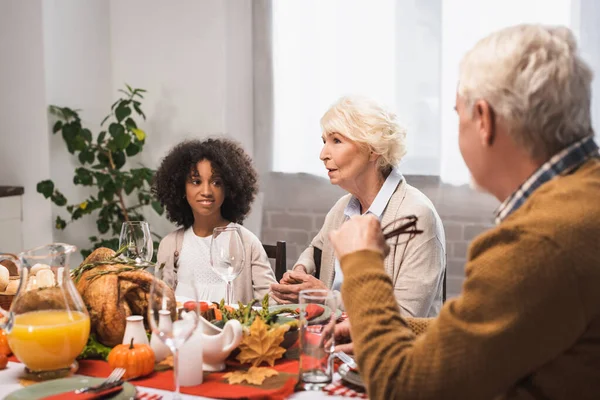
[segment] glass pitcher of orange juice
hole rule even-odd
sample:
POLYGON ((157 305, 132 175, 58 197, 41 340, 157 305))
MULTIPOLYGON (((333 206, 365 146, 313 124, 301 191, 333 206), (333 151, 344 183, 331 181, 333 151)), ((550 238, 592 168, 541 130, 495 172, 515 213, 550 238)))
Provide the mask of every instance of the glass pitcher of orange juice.
POLYGON ((9 345, 14 354, 25 366, 26 378, 38 380, 51 379, 69 375, 77 369, 76 359, 87 342, 90 330, 90 322, 86 307, 70 277, 69 256, 76 250, 75 246, 61 243, 55 243, 20 253, 17 260, 12 261, 20 264, 20 280, 19 287, 8 312, 0 308, 0 312, 6 317, 0 325, 7 333, 9 345))

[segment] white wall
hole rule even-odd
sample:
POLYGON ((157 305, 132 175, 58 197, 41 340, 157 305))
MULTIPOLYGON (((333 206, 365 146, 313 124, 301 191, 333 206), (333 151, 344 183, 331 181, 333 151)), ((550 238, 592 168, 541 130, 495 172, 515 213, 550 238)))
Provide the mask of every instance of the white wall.
MULTIPOLYGON (((140 0, 114 1, 110 1, 110 34, 112 54, 112 87, 114 91, 126 83, 149 90, 143 105, 148 118, 143 126, 148 136, 142 160, 147 166, 156 167, 160 160, 173 145, 186 138, 201 138, 211 135, 225 134, 241 143, 249 154, 253 156, 253 126, 251 28, 251 2, 247 0, 206 0, 202 1, 188 0, 172 2, 140 0)), ((163 219, 154 218, 152 213, 147 213, 156 233, 165 234, 174 227, 163 219)))
MULTIPOLYGON (((99 132, 99 124, 107 114, 115 96, 112 90, 109 12, 109 3, 103 0, 88 0, 84 2, 76 0, 45 0, 43 4, 44 48, 46 98, 49 105, 67 106, 71 108, 80 109, 83 124, 95 134, 99 132)), ((73 171, 79 164, 75 157, 67 152, 64 141, 59 133, 55 135, 47 134, 50 139, 50 170, 53 181, 71 203, 82 202, 91 192, 86 188, 73 185, 73 171)), ((88 237, 96 232, 95 218, 81 218, 63 231, 54 230, 54 240, 73 244, 80 248, 89 248, 88 237)), ((67 220, 68 214, 64 208, 53 206, 53 219, 58 215, 67 220)), ((74 265, 81 261, 78 252, 72 260, 74 265)))
POLYGON ((44 77, 43 39, 42 22, 42 0, 21 1, 17 0, 2 0, 0 4, 0 54, 2 58, 0 65, 0 184, 7 185, 23 186, 25 191, 23 198, 23 245, 28 248, 49 243, 52 239, 51 204, 35 191, 37 182, 50 177, 49 168, 49 142, 47 132, 46 103, 44 77))

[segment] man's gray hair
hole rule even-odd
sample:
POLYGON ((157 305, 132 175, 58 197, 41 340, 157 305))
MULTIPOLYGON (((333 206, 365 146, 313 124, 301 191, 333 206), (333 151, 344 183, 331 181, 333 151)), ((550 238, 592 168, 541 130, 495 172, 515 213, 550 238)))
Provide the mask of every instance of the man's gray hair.
POLYGON ((534 159, 546 160, 565 147, 582 138, 593 135, 591 120, 591 82, 594 74, 578 53, 576 40, 571 30, 564 27, 552 27, 537 25, 519 25, 500 30, 479 41, 464 57, 461 63, 458 92, 470 111, 477 100, 485 100, 499 117, 508 125, 510 134, 517 143, 525 148, 534 159))

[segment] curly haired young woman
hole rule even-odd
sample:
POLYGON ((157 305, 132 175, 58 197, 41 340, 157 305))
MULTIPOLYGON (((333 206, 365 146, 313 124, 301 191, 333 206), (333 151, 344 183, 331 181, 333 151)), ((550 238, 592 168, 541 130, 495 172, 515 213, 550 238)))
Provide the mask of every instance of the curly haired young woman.
MULTIPOLYGON (((164 263, 163 277, 175 284, 176 296, 189 296, 188 282, 195 281, 199 299, 218 302, 226 295, 226 284, 210 267, 210 244, 213 228, 235 224, 241 224, 248 213, 257 192, 257 175, 250 158, 237 143, 227 139, 186 140, 173 148, 162 161, 155 177, 153 192, 167 211, 167 218, 180 227, 162 239, 158 251, 157 260, 159 265, 164 263)), ((264 296, 269 290, 269 285, 276 282, 266 254, 258 238, 246 228, 239 226, 246 253, 244 269, 233 283, 233 300, 245 302, 264 296)))

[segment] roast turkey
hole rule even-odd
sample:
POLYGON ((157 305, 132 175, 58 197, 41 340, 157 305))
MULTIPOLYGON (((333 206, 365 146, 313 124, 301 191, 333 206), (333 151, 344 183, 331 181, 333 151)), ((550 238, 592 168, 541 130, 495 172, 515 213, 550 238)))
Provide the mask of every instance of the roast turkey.
MULTIPOLYGON (((173 291, 163 282, 145 270, 121 271, 129 266, 115 263, 108 265, 100 265, 85 271, 80 277, 76 283, 77 290, 81 295, 90 315, 91 330, 100 342, 107 346, 112 347, 121 343, 125 332, 126 318, 131 315, 143 315, 145 325, 148 330, 147 313, 152 282, 156 279, 160 288, 166 291, 171 299, 168 303, 172 314, 175 315, 176 309, 175 297, 173 291), (112 273, 96 276, 100 271, 115 271, 112 273)), ((111 259, 116 255, 113 250, 105 248, 98 248, 83 261, 82 265, 111 259)))

